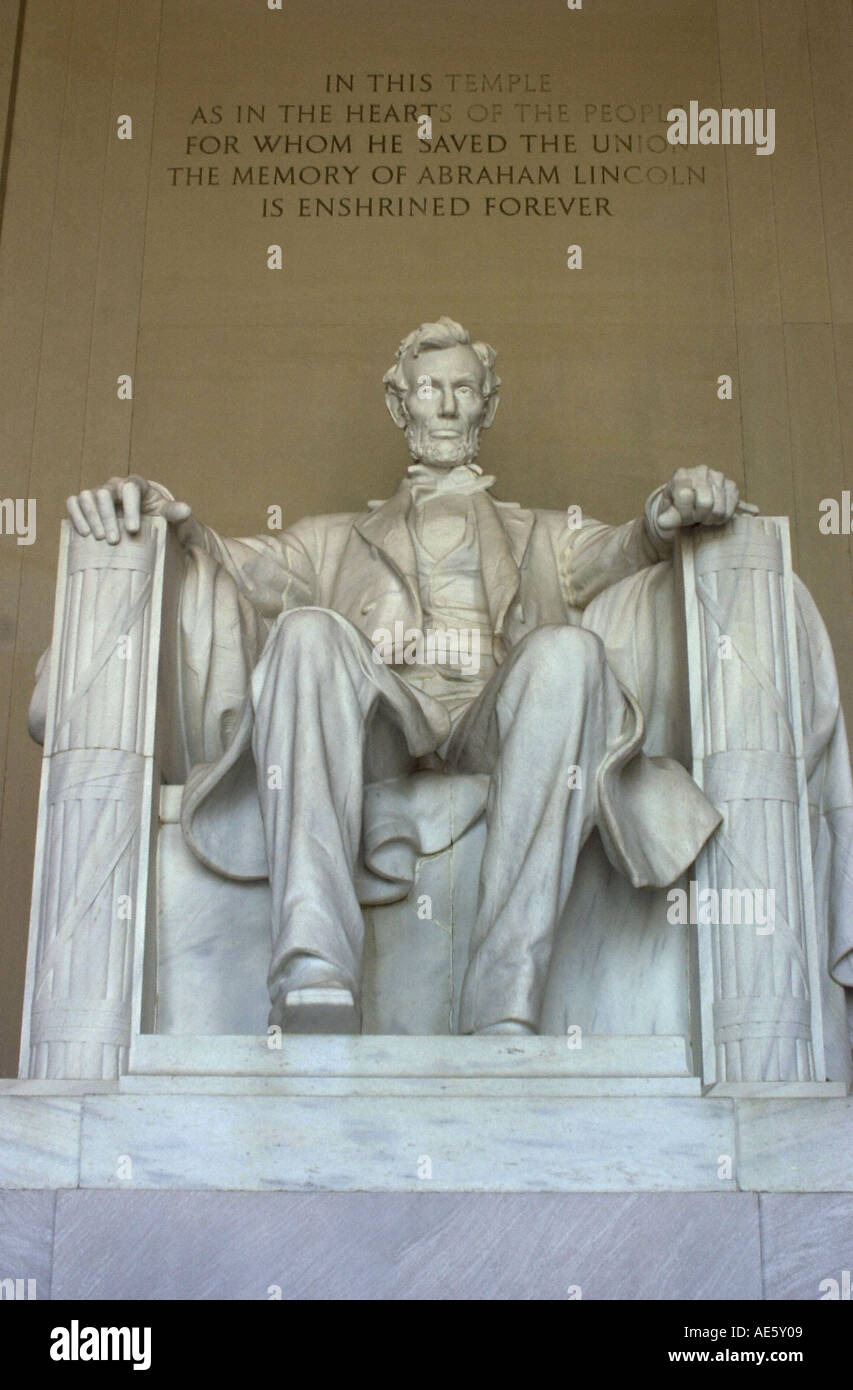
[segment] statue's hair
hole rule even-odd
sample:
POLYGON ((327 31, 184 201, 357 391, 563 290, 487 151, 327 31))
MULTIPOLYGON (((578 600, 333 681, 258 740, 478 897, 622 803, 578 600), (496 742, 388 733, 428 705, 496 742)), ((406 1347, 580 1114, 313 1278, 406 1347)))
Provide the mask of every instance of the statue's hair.
POLYGON ((458 345, 470 346, 484 365, 485 371, 483 394, 486 399, 498 393, 501 385, 500 380, 494 370, 496 352, 491 346, 483 342, 472 342, 470 335, 460 324, 445 316, 441 316, 437 321, 424 323, 407 335, 396 350, 395 363, 384 375, 383 384, 400 398, 409 390, 403 371, 405 360, 409 355, 415 358, 424 350, 451 348, 458 345))

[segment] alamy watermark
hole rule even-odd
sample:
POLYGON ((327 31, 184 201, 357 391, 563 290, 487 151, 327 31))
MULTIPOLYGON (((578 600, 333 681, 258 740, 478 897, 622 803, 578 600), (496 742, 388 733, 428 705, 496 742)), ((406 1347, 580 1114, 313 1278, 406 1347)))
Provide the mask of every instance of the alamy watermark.
POLYGON ((853 1288, 851 1288, 851 1271, 843 1268, 840 1272, 840 1280, 830 1276, 822 1280, 819 1285, 820 1301, 853 1301, 853 1288))
POLYGON ((0 534, 17 536, 17 545, 32 545, 36 539, 36 499, 4 498, 0 500, 0 534))
POLYGON ((0 1300, 35 1300, 37 1296, 37 1280, 33 1277, 6 1277, 0 1279, 0 1300))
POLYGON ((406 628, 403 622, 396 621, 393 628, 378 628, 372 633, 373 659, 376 664, 429 666, 436 665, 456 667, 474 674, 480 671, 480 633, 478 629, 432 628, 424 630, 417 628, 406 628))
POLYGON ((668 128, 666 137, 669 145, 754 145, 756 155, 771 155, 775 149, 775 108, 742 109, 736 108, 700 108, 699 101, 690 101, 687 108, 673 108, 667 111, 668 128))
POLYGON ((832 498, 825 498, 820 501, 819 508, 821 515, 818 524, 819 531, 826 535, 843 535, 847 536, 853 534, 853 494, 848 490, 843 490, 840 499, 832 498))
POLYGON ((673 925, 746 925, 755 927, 757 935, 769 935, 775 931, 775 890, 760 888, 701 888, 695 879, 689 882, 689 892, 682 888, 671 888, 667 895, 667 921, 673 925))
POLYGON ((151 1327, 114 1326, 110 1327, 81 1325, 79 1319, 72 1319, 69 1327, 58 1326, 53 1328, 51 1336, 50 1358, 55 1361, 132 1361, 134 1370, 148 1370, 151 1365, 151 1327))

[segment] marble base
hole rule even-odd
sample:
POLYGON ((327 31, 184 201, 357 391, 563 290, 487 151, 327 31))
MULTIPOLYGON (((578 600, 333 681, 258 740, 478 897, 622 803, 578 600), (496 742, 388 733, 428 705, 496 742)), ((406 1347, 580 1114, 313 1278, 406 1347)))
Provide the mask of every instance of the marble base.
POLYGON ((24 1295, 40 1299, 263 1300, 474 1300, 817 1300, 849 1297, 853 1194, 760 1194, 744 1192, 617 1193, 249 1192, 44 1190, 0 1192, 0 1277, 17 1282, 24 1295))
POLYGON ((28 1082, 6 1082, 0 1094, 0 1188, 132 1188, 326 1191, 569 1192, 699 1191, 853 1192, 853 1098, 747 1100, 667 1093, 675 1078, 642 1078, 643 1092, 591 1095, 563 1090, 573 1079, 541 1077, 250 1077, 133 1077, 87 1094, 65 1090, 52 1095, 28 1082))

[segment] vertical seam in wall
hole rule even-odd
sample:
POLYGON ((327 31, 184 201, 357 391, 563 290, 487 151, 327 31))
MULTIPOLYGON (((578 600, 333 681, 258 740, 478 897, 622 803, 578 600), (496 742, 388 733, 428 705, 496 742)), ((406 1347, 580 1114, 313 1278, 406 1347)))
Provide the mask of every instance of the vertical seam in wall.
POLYGON ((735 1169, 737 1190, 750 1196, 756 1204, 760 1293, 760 1301, 767 1301, 765 1273, 765 1246, 762 1222, 762 1193, 755 1188, 743 1186, 741 1180, 741 1165, 743 1154, 742 1119, 741 1111, 743 1102, 735 1097, 731 1102, 733 1107, 733 1126, 735 1142, 735 1169))
MULTIPOLYGON (((835 328, 836 319, 827 243, 827 226, 824 199, 824 170, 821 154, 821 146, 818 132, 810 28, 810 13, 812 0, 805 0, 806 36, 815 144, 827 289, 830 312, 829 325, 832 348, 834 379, 834 400, 839 443, 839 459, 842 490, 845 482, 844 438, 842 429, 839 393, 840 375, 835 328)), ((848 579, 850 591, 853 592, 853 536, 847 542, 849 569, 848 579)))
POLYGON ((14 121, 14 117, 23 40, 23 35, 27 0, 19 0, 15 39, 6 116, 6 123, 2 154, 0 158, 0 231, 2 226, 14 121))
MULTIPOLYGON (((775 182, 771 157, 769 172, 770 178, 777 282, 779 290, 780 326, 783 355, 785 405, 789 450, 790 491, 793 502, 797 501, 789 383, 789 359, 779 246, 775 182)), ((757 0, 757 9, 761 58, 762 81, 765 103, 768 99, 765 56, 762 0, 757 0)), ((798 539, 799 529, 799 517, 794 504, 791 520, 792 563, 796 570, 799 551, 798 539)))
MULTIPOLYGON (((737 402, 740 442, 744 484, 744 494, 748 492, 747 462, 742 403, 741 357, 740 352, 738 314, 733 247, 733 234, 731 212, 731 200, 729 188, 729 159, 728 150, 723 148, 724 185, 726 206, 726 213, 729 236, 729 259, 732 323, 734 333, 737 392, 737 402)), ((723 107, 723 82, 721 40, 719 16, 719 0, 714 7, 714 18, 716 37, 720 106, 723 107)))
MULTIPOLYGON (((54 1190, 53 1195, 52 1220, 51 1229, 48 1296, 48 1300, 52 1300, 53 1292, 55 1264, 56 1244, 57 1212, 60 1195, 59 1190, 54 1190)), ((79 1133, 78 1135, 78 1146, 79 1144, 79 1133)))
MULTIPOLYGON (((146 252, 150 211, 150 193, 151 189, 154 134, 161 69, 162 36, 164 17, 164 1, 159 0, 156 46, 156 56, 153 88, 151 97, 149 141, 147 155, 148 165, 139 270, 135 340, 134 345, 133 377, 135 389, 138 362, 146 252)), ((127 472, 130 472, 133 444, 136 407, 136 389, 132 398, 128 442, 127 472)))
MULTIPOLYGON (((48 290, 55 232, 59 176, 68 102, 68 94, 70 82, 70 54, 74 27, 73 18, 68 27, 68 35, 62 110, 56 147, 53 181, 53 194, 49 231, 50 241, 45 272, 36 375, 36 386, 33 395, 32 421, 29 436, 29 458, 27 474, 27 496, 32 496, 32 480, 33 458, 44 348, 45 331, 48 303, 48 290)), ((16 641, 9 670, 9 691, 10 709, 18 659, 17 636, 20 631, 21 617, 21 602, 23 583, 23 559, 18 561, 18 586, 15 604, 16 641)), ((12 725, 10 717, 7 723, 1 754, 3 769, 7 769, 12 725)), ((4 775, 2 790, 0 790, 0 825, 5 811, 5 797, 10 778, 4 775)), ((30 912, 27 904, 27 918, 30 912)))
POLYGON ((90 403, 93 386, 92 377, 92 356, 95 339, 95 325, 98 303, 98 292, 101 279, 101 264, 103 248, 103 236, 106 208, 107 170, 111 141, 115 137, 113 127, 116 111, 114 100, 120 22, 119 18, 120 0, 114 11, 115 18, 113 44, 112 73, 109 96, 109 109, 106 121, 100 192, 101 211, 98 226, 97 247, 94 280, 92 291, 88 346, 84 412, 80 451, 80 465, 79 482, 82 487, 90 416, 90 403))
POLYGON ((757 1191, 758 1215, 759 1259, 761 1286, 761 1295, 762 1301, 767 1301, 766 1263, 765 1252, 766 1247, 764 1225, 763 1199, 765 1194, 757 1191))

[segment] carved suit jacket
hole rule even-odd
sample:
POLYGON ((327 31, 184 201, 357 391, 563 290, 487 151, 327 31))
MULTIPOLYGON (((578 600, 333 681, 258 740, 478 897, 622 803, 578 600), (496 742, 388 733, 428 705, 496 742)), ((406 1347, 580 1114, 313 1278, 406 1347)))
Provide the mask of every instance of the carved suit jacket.
MULTIPOLYGON (((226 569, 255 608, 270 622, 283 610, 308 605, 333 609, 370 637, 377 627, 393 627, 395 620, 416 628, 422 623, 415 554, 408 524, 411 491, 405 479, 389 501, 370 505, 366 512, 305 518, 279 535, 224 540, 205 527, 205 549, 226 569)), ((480 492, 472 495, 478 531, 484 584, 494 632, 504 653, 527 633, 544 624, 579 621, 580 611, 602 589, 668 556, 645 517, 614 528, 585 518, 580 527, 569 526, 566 512, 528 510, 480 492)))
MULTIPOLYGON (((268 629, 282 611, 309 605, 334 610, 370 638, 377 628, 423 626, 415 554, 407 520, 412 498, 405 480, 390 500, 360 513, 306 518, 279 535, 227 541, 205 529, 203 548, 193 547, 193 572, 182 607, 184 691, 197 681, 196 713, 184 714, 185 729, 201 722, 208 732, 197 745, 183 795, 181 821, 187 844, 208 867, 236 878, 265 878, 267 870, 251 743, 253 708, 247 685, 268 629), (228 663, 239 631, 245 640, 235 661, 228 663), (254 642, 244 638, 253 619, 257 626, 254 642), (222 571, 232 588, 222 590, 222 571)), ((532 630, 548 624, 580 623, 584 606, 605 588, 663 558, 645 517, 617 528, 590 521, 572 530, 563 512, 527 510, 494 500, 483 491, 472 494, 485 588, 498 659, 532 630)), ((610 860, 635 884, 669 883, 687 866, 721 818, 675 760, 643 756, 644 719, 637 699, 626 689, 625 728, 598 775, 599 829, 610 860)), ((400 790, 399 814, 381 819, 406 825, 411 854, 442 849, 435 810, 446 801, 424 773, 400 790)), ((383 681, 413 756, 430 752, 440 743, 419 691, 378 666, 375 679, 383 681)), ((371 837, 369 791, 364 824, 374 862, 365 866, 362 902, 405 896, 405 882, 389 883, 387 863, 398 861, 400 846, 377 842, 371 837)), ((484 778, 470 780, 467 819, 476 819, 485 801, 484 778)))

